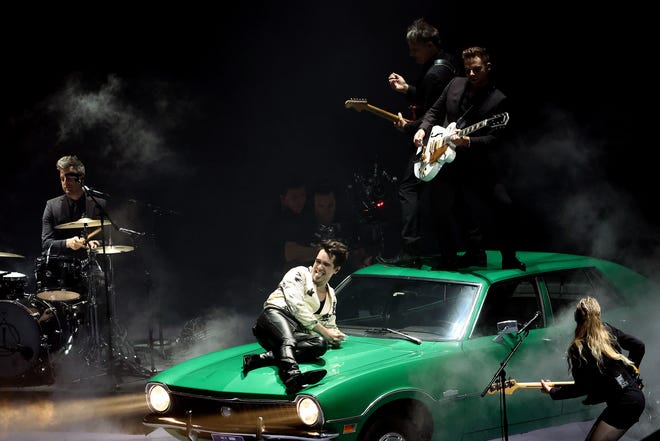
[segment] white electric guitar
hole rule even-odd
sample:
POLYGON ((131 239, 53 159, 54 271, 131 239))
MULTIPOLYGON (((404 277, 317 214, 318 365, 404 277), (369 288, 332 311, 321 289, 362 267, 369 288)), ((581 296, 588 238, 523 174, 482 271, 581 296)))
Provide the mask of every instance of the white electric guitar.
POLYGON ((509 114, 505 112, 491 117, 460 130, 456 131, 456 124, 454 121, 445 128, 439 125, 433 126, 427 144, 418 148, 416 153, 420 158, 414 165, 414 172, 416 177, 421 180, 427 182, 433 179, 437 174, 445 163, 450 163, 455 159, 456 155, 455 145, 449 139, 452 135, 463 136, 468 135, 484 127, 490 127, 492 128, 501 127, 507 124, 509 120, 509 114))

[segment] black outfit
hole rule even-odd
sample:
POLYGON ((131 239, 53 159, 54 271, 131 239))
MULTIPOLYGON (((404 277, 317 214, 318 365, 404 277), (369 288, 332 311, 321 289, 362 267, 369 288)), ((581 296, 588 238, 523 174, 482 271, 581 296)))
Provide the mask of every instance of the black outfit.
MULTIPOLYGON (((413 146, 413 150, 399 184, 398 194, 401 210, 401 254, 390 263, 404 263, 396 260, 402 261, 410 260, 424 251, 421 246, 422 232, 422 205, 428 196, 429 184, 418 179, 414 173, 414 165, 419 159, 416 153, 417 148, 413 146)), ((449 55, 442 52, 437 57, 424 64, 421 74, 415 86, 410 85, 405 95, 415 108, 420 118, 407 124, 404 128, 404 132, 409 140, 421 125, 421 118, 441 94, 449 82, 457 73, 454 60, 449 55)))
POLYGON ((336 297, 332 288, 327 284, 327 294, 322 302, 319 298, 310 268, 299 266, 287 272, 276 290, 272 292, 264 304, 264 307, 253 328, 253 333, 259 343, 267 352, 260 354, 244 355, 243 368, 244 375, 256 368, 277 364, 279 375, 285 386, 288 393, 297 393, 305 384, 314 384, 321 380, 327 372, 321 368, 302 373, 297 362, 310 362, 318 359, 328 350, 328 344, 324 338, 312 331, 318 323, 328 328, 336 328, 336 297))
MULTIPOLYGON (((84 196, 75 201, 65 195, 62 195, 47 201, 42 218, 42 232, 41 236, 42 254, 46 254, 72 257, 85 258, 86 250, 71 250, 66 247, 66 238, 76 235, 82 235, 82 230, 64 229, 55 229, 56 226, 67 223, 76 221, 84 217, 95 219, 99 219, 101 215, 101 211, 92 198, 84 196)), ((104 209, 106 204, 105 199, 99 198, 95 198, 104 209)), ((95 228, 89 228, 87 233, 91 233, 95 228)))
MULTIPOLYGON (((499 239, 495 245, 501 250, 503 267, 525 269, 524 265, 517 260, 512 239, 515 224, 511 199, 503 183, 501 167, 495 163, 507 131, 505 127, 494 128, 486 126, 470 134, 470 146, 458 148, 453 162, 445 164, 431 183, 434 187, 434 215, 437 230, 449 232, 441 242, 441 254, 452 258, 461 244, 460 239, 452 240, 452 237, 460 237, 458 224, 463 226, 462 231, 467 231, 465 263, 469 265, 486 265, 486 258, 482 243, 486 225, 496 225, 491 238, 499 239)), ((507 97, 499 90, 491 85, 470 96, 467 77, 456 77, 451 81, 438 99, 426 113, 419 126, 429 135, 433 125, 447 126, 453 122, 461 129, 505 112, 507 108, 507 97)))
MULTIPOLYGON (((573 377, 576 384, 555 387, 550 390, 550 396, 555 400, 574 398, 579 396, 588 395, 583 404, 594 404, 606 402, 607 406, 598 418, 608 424, 619 429, 626 430, 638 421, 645 407, 645 399, 641 382, 635 369, 618 360, 614 360, 604 357, 604 367, 600 369, 588 348, 582 348, 586 361, 580 358, 576 347, 572 345, 569 349, 573 377)), ((643 342, 609 324, 604 323, 611 336, 613 347, 620 352, 624 349, 629 351, 628 357, 638 369, 645 352, 645 346, 643 342)))
MULTIPOLYGON (((92 198, 84 195, 76 201, 63 194, 47 201, 43 213, 41 241, 42 247, 42 256, 37 259, 35 271, 38 292, 62 289, 80 294, 82 300, 90 301, 94 306, 93 313, 98 317, 106 317, 108 313, 108 302, 104 274, 106 264, 103 260, 87 259, 89 252, 85 249, 73 250, 66 247, 66 238, 74 236, 83 237, 84 229, 55 229, 56 226, 67 223, 77 221, 84 217, 99 220, 103 211, 97 205, 94 200, 105 210, 106 200, 98 197, 92 198)), ((101 336, 110 331, 106 326, 106 321, 99 321, 97 331, 101 336)), ((87 309, 81 309, 79 318, 91 323, 95 321, 95 316, 85 316, 87 309)), ((88 227, 86 233, 90 235, 97 227, 88 227)), ((101 235, 94 236, 93 240, 102 240, 101 235)))
POLYGON ((323 337, 306 332, 297 320, 286 311, 280 308, 272 307, 266 307, 259 316, 252 330, 259 344, 268 351, 261 354, 244 356, 243 369, 245 374, 254 369, 260 367, 277 364, 279 373, 286 387, 287 393, 296 393, 306 384, 312 384, 321 380, 326 374, 325 370, 314 370, 302 373, 298 366, 298 362, 314 362, 324 355, 328 347, 327 343, 323 337))
MULTIPOLYGON (((41 236, 42 256, 37 259, 35 272, 38 291, 62 288, 84 295, 94 289, 99 293, 102 288, 102 274, 103 268, 98 264, 91 266, 91 262, 87 262, 88 266, 83 270, 83 261, 89 256, 86 249, 73 250, 66 247, 66 237, 83 236, 83 229, 55 229, 59 225, 80 220, 82 217, 100 220, 102 211, 91 197, 83 196, 76 201, 64 195, 47 200, 42 218, 42 232, 41 236), (87 273, 87 281, 83 276, 83 272, 87 273)), ((105 211, 106 200, 101 198, 95 198, 105 211)), ((98 227, 87 227, 87 234, 91 233, 98 227)), ((104 296, 97 295, 99 302, 104 303, 104 296)), ((100 236, 94 236, 95 240, 101 240, 100 236)))

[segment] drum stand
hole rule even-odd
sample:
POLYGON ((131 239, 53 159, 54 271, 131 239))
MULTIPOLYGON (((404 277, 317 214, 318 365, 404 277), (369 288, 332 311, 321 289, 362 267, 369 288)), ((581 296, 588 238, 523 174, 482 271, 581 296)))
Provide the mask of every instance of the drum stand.
MULTIPOLYGON (((131 376, 147 377, 151 376, 152 372, 141 366, 130 344, 126 344, 126 334, 115 321, 115 299, 113 281, 114 277, 111 257, 106 252, 106 244, 105 235, 103 235, 100 253, 105 255, 107 264, 105 268, 98 262, 96 254, 91 248, 88 252, 88 273, 87 277, 88 293, 90 299, 89 342, 85 357, 88 365, 94 365, 108 368, 108 374, 114 378, 116 387, 122 380, 122 373, 131 376), (102 277, 106 306, 105 322, 109 328, 103 332, 99 318, 99 277, 102 277)), ((115 226, 101 207, 102 212, 101 221, 101 228, 103 232, 104 216, 115 226)), ((83 234, 87 237, 86 228, 83 234)))

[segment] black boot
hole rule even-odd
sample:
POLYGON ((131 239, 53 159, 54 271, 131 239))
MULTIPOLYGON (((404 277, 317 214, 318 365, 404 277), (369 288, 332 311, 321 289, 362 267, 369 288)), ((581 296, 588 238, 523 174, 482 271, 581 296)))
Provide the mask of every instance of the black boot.
POLYGON ((313 370, 302 373, 298 370, 290 371, 285 374, 287 378, 284 382, 287 394, 294 394, 300 391, 305 386, 317 383, 324 378, 327 373, 326 369, 316 369, 318 370, 313 370))
POLYGON ((487 256, 484 250, 479 250, 473 251, 469 250, 463 255, 458 257, 458 262, 457 264, 459 268, 465 268, 474 266, 481 267, 487 267, 487 256))
POLYGON ((245 376, 251 371, 258 368, 267 366, 274 365, 276 361, 273 353, 270 351, 265 353, 259 354, 249 354, 243 356, 243 373, 245 376))
POLYGON ((286 394, 294 394, 301 390, 305 385, 317 383, 326 375, 327 371, 323 369, 309 371, 302 374, 294 356, 294 351, 292 347, 288 346, 283 346, 280 353, 279 368, 279 374, 286 388, 286 394))
POLYGON ((517 269, 522 271, 526 271, 526 264, 520 261, 515 255, 515 253, 511 254, 502 252, 502 269, 517 269))
POLYGON ((376 260, 380 263, 391 265, 406 267, 421 267, 421 264, 419 248, 419 240, 413 240, 415 241, 405 242, 402 245, 401 251, 395 256, 391 258, 386 258, 378 257, 376 260))
POLYGON ((420 261, 419 257, 402 251, 397 255, 391 258, 378 257, 377 260, 380 263, 391 265, 406 267, 420 267, 420 261))
POLYGON ((465 268, 474 266, 481 267, 487 267, 487 256, 482 246, 483 235, 480 227, 476 227, 468 231, 467 248, 465 254, 459 257, 459 268, 465 268))

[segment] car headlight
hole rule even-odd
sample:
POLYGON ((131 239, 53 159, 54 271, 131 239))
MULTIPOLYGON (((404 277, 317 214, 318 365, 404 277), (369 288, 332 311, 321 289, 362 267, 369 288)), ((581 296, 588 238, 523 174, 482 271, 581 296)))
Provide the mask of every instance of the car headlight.
POLYGON ((304 397, 298 401, 297 406, 297 413, 301 421, 308 426, 312 426, 316 424, 320 421, 321 413, 320 407, 317 402, 313 399, 309 397, 304 397))
POLYGON ((163 386, 159 384, 147 385, 146 397, 148 406, 152 411, 161 413, 167 411, 170 407, 171 403, 171 399, 168 390, 163 386))

